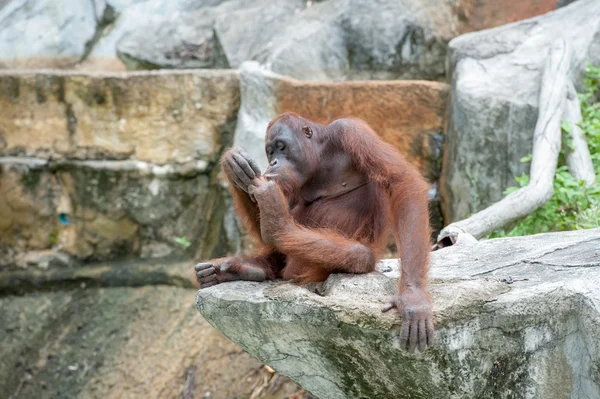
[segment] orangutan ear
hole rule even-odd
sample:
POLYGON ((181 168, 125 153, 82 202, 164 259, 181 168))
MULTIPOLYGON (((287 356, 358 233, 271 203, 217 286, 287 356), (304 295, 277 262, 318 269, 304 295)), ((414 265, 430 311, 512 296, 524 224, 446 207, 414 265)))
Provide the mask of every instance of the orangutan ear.
POLYGON ((303 126, 302 129, 307 138, 311 139, 310 138, 312 137, 313 133, 312 129, 308 126, 303 126))

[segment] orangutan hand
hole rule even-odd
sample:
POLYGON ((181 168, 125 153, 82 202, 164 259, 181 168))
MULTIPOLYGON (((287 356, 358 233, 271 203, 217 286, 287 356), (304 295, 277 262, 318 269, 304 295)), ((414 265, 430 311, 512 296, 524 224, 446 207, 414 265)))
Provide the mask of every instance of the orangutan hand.
POLYGON ((399 337, 402 348, 412 353, 415 353, 417 346, 421 352, 434 344, 434 332, 433 317, 431 301, 426 291, 420 288, 411 288, 409 287, 400 294, 393 297, 384 307, 381 311, 386 312, 395 307, 402 316, 402 324, 399 337))

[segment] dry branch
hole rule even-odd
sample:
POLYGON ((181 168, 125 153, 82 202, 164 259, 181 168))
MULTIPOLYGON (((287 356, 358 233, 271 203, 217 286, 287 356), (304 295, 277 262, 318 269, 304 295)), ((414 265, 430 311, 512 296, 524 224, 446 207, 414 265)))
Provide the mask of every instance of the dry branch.
POLYGON ((564 111, 563 120, 570 122, 571 128, 571 132, 570 137, 563 137, 565 142, 570 139, 571 143, 570 147, 566 146, 566 158, 570 173, 578 180, 584 180, 587 187, 595 183, 595 174, 588 146, 585 135, 578 125, 582 120, 580 104, 573 82, 569 81, 567 89, 567 97, 564 111))
POLYGON ((569 75, 571 52, 564 40, 558 39, 551 45, 542 73, 541 85, 539 97, 539 113, 534 133, 533 142, 532 159, 530 171, 530 181, 528 185, 511 193, 498 202, 464 220, 452 223, 442 230, 438 238, 438 247, 448 246, 442 243, 450 239, 454 243, 459 233, 467 233, 477 238, 483 237, 506 224, 521 218, 536 210, 549 200, 553 194, 553 182, 561 146, 561 120, 566 103, 567 86, 571 83, 569 75))

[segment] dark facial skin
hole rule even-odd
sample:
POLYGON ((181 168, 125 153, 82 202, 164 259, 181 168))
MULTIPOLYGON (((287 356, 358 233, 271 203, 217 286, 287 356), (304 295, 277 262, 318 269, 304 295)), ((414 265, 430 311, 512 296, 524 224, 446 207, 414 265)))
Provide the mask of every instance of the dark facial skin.
MULTIPOLYGON (((265 149, 269 164, 264 176, 268 179, 275 180, 281 184, 288 195, 300 188, 310 178, 311 172, 306 161, 306 149, 299 140, 311 140, 305 136, 298 137, 288 125, 274 125, 269 131, 267 135, 265 149)), ((317 143, 311 142, 309 148, 313 147, 317 143)))
POLYGON ((276 124, 268 131, 265 150, 269 161, 269 166, 264 175, 268 179, 276 180, 282 187, 287 196, 300 196, 306 201, 310 202, 322 197, 338 195, 356 188, 367 182, 366 176, 355 169, 349 156, 343 152, 328 148, 313 137, 313 131, 309 126, 304 126, 302 134, 295 134, 290 127, 284 124, 276 124), (317 170, 311 170, 306 158, 311 155, 318 159, 318 166, 317 170))

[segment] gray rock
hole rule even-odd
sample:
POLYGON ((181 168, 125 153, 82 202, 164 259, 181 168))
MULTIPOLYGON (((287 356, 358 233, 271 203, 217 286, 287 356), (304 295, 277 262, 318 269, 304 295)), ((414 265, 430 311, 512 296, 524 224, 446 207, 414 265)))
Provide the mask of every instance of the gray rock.
MULTIPOLYGON (((444 60, 449 39, 465 31, 498 25, 517 18, 524 18, 555 8, 551 0, 544 0, 531 6, 506 5, 506 12, 497 12, 498 7, 486 2, 467 2, 456 5, 446 0, 387 0, 374 2, 369 0, 330 0, 326 1, 280 0, 96 0, 79 4, 86 9, 84 20, 90 23, 90 28, 78 32, 65 25, 60 25, 60 21, 73 21, 61 17, 54 32, 44 35, 46 39, 58 36, 64 41, 77 40, 82 41, 70 64, 36 60, 35 57, 44 56, 36 46, 44 41, 28 40, 34 46, 22 46, 28 59, 11 65, 45 66, 72 66, 74 60, 84 59, 83 68, 123 68, 122 63, 116 60, 117 53, 131 69, 154 68, 237 67, 245 60, 257 60, 279 73, 302 79, 320 80, 335 79, 353 79, 442 78, 446 70, 444 60)), ((75 13, 78 18, 81 13, 77 7, 64 8, 61 0, 35 1, 36 8, 26 8, 24 0, 15 0, 1 10, 8 15, 9 8, 22 9, 27 18, 19 18, 9 21, 5 46, 21 45, 21 33, 37 38, 31 34, 38 25, 28 25, 25 20, 42 21, 49 15, 45 10, 59 9, 58 15, 75 13)))
MULTIPOLYGON (((220 11, 215 24, 215 32, 232 67, 237 68, 244 60, 256 60, 275 72, 302 79, 323 80, 330 78, 342 79, 347 68, 347 54, 343 30, 341 26, 343 13, 346 9, 345 4, 335 1, 318 3, 306 9, 306 1, 282 0, 274 2, 269 0, 262 2, 260 7, 250 3, 246 7, 226 12, 220 11), (244 24, 236 24, 238 20, 248 21, 244 24)), ((229 7, 231 3, 226 3, 220 8, 229 7)))
POLYGON ((481 241, 474 244, 447 248, 433 253, 430 289, 434 304, 437 345, 422 354, 408 354, 400 349, 396 334, 401 320, 395 314, 382 314, 380 309, 394 291, 394 281, 398 276, 397 261, 380 262, 379 272, 363 275, 333 275, 324 283, 300 287, 288 282, 237 282, 223 284, 198 292, 197 308, 210 323, 254 356, 301 385, 318 398, 438 398, 496 397, 565 398, 600 397, 600 229, 481 241))
POLYGON ((111 7, 117 15, 116 20, 109 26, 104 31, 98 39, 89 55, 94 58, 103 57, 115 57, 117 54, 117 43, 122 39, 126 37, 142 30, 147 34, 154 31, 154 27, 159 26, 166 21, 179 18, 186 5, 190 4, 190 0, 107 0, 106 5, 111 7))
POLYGON ((238 68, 245 60, 254 60, 257 56, 271 54, 273 50, 273 41, 277 41, 282 35, 281 30, 302 10, 306 7, 306 0, 234 0, 226 2, 214 10, 215 20, 215 33, 232 68, 238 68))
POLYGON ((266 2, 264 7, 246 6, 229 13, 222 13, 216 18, 215 31, 232 67, 237 67, 245 60, 257 60, 275 72, 300 79, 318 80, 339 79, 439 78, 444 75, 444 63, 447 41, 455 35, 446 24, 436 24, 437 20, 451 19, 451 8, 444 3, 432 5, 425 1, 415 5, 410 2, 385 1, 376 3, 359 0, 333 0, 315 3, 308 7, 305 2, 288 1, 266 2), (245 20, 248 24, 234 24, 238 20, 245 20))
POLYGON ((72 2, 67 5, 63 2, 42 0, 15 0, 0 9, 0 59, 6 59, 40 57, 65 57, 75 61, 84 54, 86 44, 91 40, 95 33, 96 27, 96 16, 92 1, 78 1, 72 2))
MULTIPOLYGON (((319 80, 364 79, 396 79, 400 78, 441 79, 446 73, 445 61, 448 41, 464 29, 460 22, 461 7, 454 7, 445 1, 390 1, 336 0, 297 5, 290 0, 270 12, 264 7, 246 6, 240 1, 241 7, 230 13, 221 13, 216 17, 215 31, 232 67, 237 67, 243 60, 257 60, 275 72, 301 79, 319 80), (235 24, 236 20, 249 21, 244 25, 235 24)), ((490 14, 486 24, 500 24, 504 22, 502 18, 490 14)), ((513 14, 525 17, 536 10, 516 10, 513 14)), ((487 5, 478 5, 478 11, 485 15, 490 13, 487 5)), ((275 7, 275 3, 269 3, 269 7, 275 7)), ((229 6, 227 2, 221 8, 229 6)))
POLYGON ((210 12, 206 10, 200 10, 169 19, 155 25, 152 30, 140 29, 121 39, 117 45, 117 51, 119 56, 125 63, 130 70, 143 69, 170 68, 229 68, 228 62, 223 53, 217 40, 215 40, 213 29, 213 20, 210 12))
POLYGON ((540 72, 550 44, 558 37, 565 39, 573 50, 571 73, 576 82, 581 82, 583 68, 587 62, 598 63, 600 59, 600 2, 592 0, 582 0, 550 13, 535 18, 489 30, 464 35, 450 41, 450 59, 452 82, 452 92, 441 189, 445 217, 447 222, 460 220, 498 201, 507 187, 516 185, 514 177, 528 172, 529 165, 520 162, 521 158, 531 152, 534 127, 537 119, 540 72))
POLYGON ((228 65, 237 69, 245 60, 256 60, 278 73, 302 79, 315 80, 424 78, 441 79, 445 72, 445 60, 448 41, 458 34, 457 10, 444 1, 435 2, 425 1, 394 1, 332 0, 320 2, 307 2, 303 0, 230 0, 212 7, 207 6, 196 12, 198 4, 179 1, 163 5, 161 0, 152 0, 125 8, 114 26, 92 51, 91 57, 110 55, 113 46, 118 44, 119 55, 132 68, 177 67, 208 67, 228 65))
POLYGON ((232 63, 236 66, 247 57, 257 41, 268 36, 264 26, 269 20, 291 14, 297 9, 305 4, 302 0, 255 1, 243 0, 202 2, 195 0, 179 0, 172 2, 161 0, 152 0, 128 7, 120 4, 122 12, 114 25, 100 41, 91 53, 92 57, 113 56, 115 46, 119 56, 130 69, 181 68, 228 68, 232 63), (217 26, 227 40, 228 29, 240 34, 233 36, 233 41, 227 41, 227 53, 222 49, 220 40, 215 31, 217 26), (218 22, 220 16, 227 17, 225 25, 218 22), (250 14, 238 15, 242 11, 250 14))
POLYGON ((382 1, 378 2, 359 0, 350 0, 346 2, 348 8, 344 19, 349 67, 349 79, 439 79, 445 76, 445 61, 448 41, 458 34, 451 7, 448 2, 414 1, 382 1))
POLYGON ((13 1, 11 0, 0 0, 0 9, 1 9, 7 5, 10 1, 13 1))
POLYGON ((445 72, 444 61, 448 41, 458 33, 453 23, 442 23, 456 18, 451 7, 444 1, 434 4, 423 0, 417 3, 388 1, 374 3, 362 0, 333 0, 313 3, 302 0, 234 0, 202 4, 191 1, 177 1, 151 0, 131 5, 107 1, 107 6, 112 7, 119 16, 116 22, 100 38, 91 53, 91 57, 113 56, 115 45, 120 56, 130 68, 239 67, 245 60, 256 60, 276 72, 301 79, 320 80, 334 79, 441 78, 445 72))
MULTIPOLYGON (((193 19, 189 18, 196 13, 211 9, 226 0, 105 0, 106 6, 112 8, 116 16, 115 21, 106 28, 91 52, 89 57, 115 57, 121 41, 124 50, 133 50, 133 43, 141 44, 145 49, 149 50, 149 54, 142 53, 142 59, 147 60, 153 56, 158 56, 156 63, 165 55, 157 52, 157 48, 166 46, 171 41, 174 47, 166 51, 172 51, 181 44, 181 38, 192 43, 199 39, 193 34, 200 33, 203 38, 206 34, 204 29, 207 24, 211 25, 212 31, 212 14, 204 15, 200 13, 193 19), (160 42, 155 44, 150 42, 156 40, 160 42)), ((140 54, 139 50, 134 54, 140 54)))

